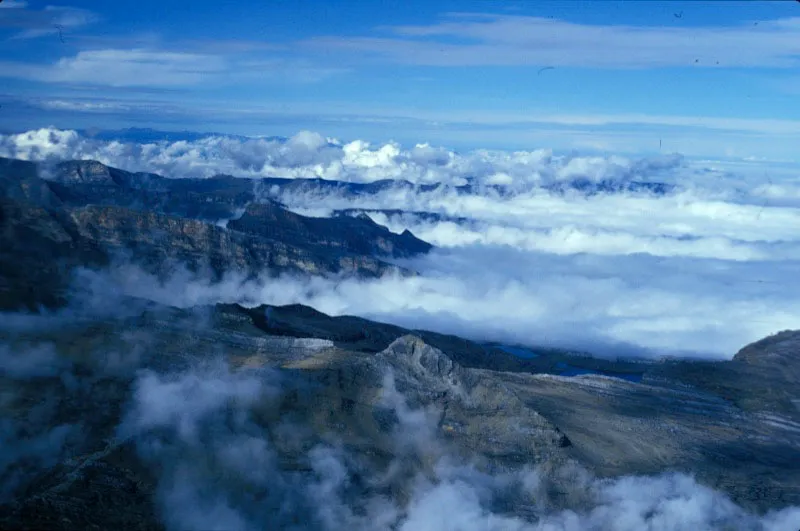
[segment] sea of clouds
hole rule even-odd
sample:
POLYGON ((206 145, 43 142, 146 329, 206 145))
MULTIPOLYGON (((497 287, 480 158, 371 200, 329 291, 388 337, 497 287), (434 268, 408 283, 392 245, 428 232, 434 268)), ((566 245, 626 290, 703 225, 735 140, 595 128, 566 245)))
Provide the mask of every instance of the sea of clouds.
POLYGON ((407 148, 394 143, 375 145, 362 141, 343 142, 306 131, 286 139, 212 137, 143 143, 94 139, 72 131, 44 129, 0 137, 0 155, 46 162, 67 159, 94 159, 125 170, 155 172, 172 178, 207 177, 222 173, 243 177, 317 178, 363 184, 393 178, 413 185, 386 187, 375 193, 359 194, 333 190, 256 187, 261 193, 304 215, 327 216, 346 209, 363 210, 396 233, 406 229, 438 247, 433 253, 406 264, 422 274, 414 278, 389 277, 372 281, 348 279, 288 279, 245 283, 234 277, 213 285, 202 278, 179 277, 175 282, 191 282, 185 293, 138 274, 117 273, 116 281, 169 303, 181 305, 219 300, 276 304, 301 302, 331 314, 354 314, 409 326, 467 335, 472 338, 580 348, 603 355, 684 355, 729 359, 743 345, 779 330, 800 327, 800 285, 794 281, 800 258, 800 166, 766 161, 702 161, 666 154, 638 158, 560 153, 541 147, 522 152, 476 151, 463 153, 423 144, 407 148), (630 183, 662 183, 669 186, 662 192, 631 188, 630 183))

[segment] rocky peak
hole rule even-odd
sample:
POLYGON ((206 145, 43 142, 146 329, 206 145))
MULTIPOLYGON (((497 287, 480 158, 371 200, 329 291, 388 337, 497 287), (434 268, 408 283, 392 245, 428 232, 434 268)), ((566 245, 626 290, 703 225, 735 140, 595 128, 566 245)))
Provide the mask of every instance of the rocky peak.
POLYGON ((39 177, 37 166, 34 162, 0 158, 0 195, 10 199, 27 202, 47 208, 56 208, 62 203, 49 187, 47 182, 39 177))
POLYGON ((415 379, 428 380, 434 380, 454 386, 459 384, 463 371, 462 367, 441 351, 427 344, 418 336, 407 334, 396 339, 383 351, 379 355, 396 368, 399 368, 415 379))
POLYGON ((278 231, 297 245, 317 245, 340 249, 345 252, 367 255, 383 255, 397 257, 409 257, 428 252, 433 246, 409 234, 399 235, 391 232, 386 227, 376 224, 369 216, 357 217, 314 218, 300 215, 283 208, 280 204, 274 202, 254 203, 248 205, 244 213, 239 219, 231 220, 228 224, 229 229, 251 234, 256 234, 272 238, 278 231))
POLYGON ((787 330, 767 337, 743 347, 734 357, 733 361, 753 366, 780 372, 787 378, 800 378, 800 331, 791 331, 787 330))
POLYGON ((81 184, 106 185, 116 185, 109 167, 97 161, 91 160, 74 160, 65 162, 59 164, 56 173, 56 181, 66 184, 70 183, 81 184))
POLYGON ((236 225, 236 221, 240 224, 247 224, 256 222, 277 221, 283 219, 287 219, 291 218, 292 213, 282 207, 277 203, 273 201, 266 201, 264 202, 252 202, 247 205, 243 214, 238 220, 232 220, 233 225, 230 226, 236 225))

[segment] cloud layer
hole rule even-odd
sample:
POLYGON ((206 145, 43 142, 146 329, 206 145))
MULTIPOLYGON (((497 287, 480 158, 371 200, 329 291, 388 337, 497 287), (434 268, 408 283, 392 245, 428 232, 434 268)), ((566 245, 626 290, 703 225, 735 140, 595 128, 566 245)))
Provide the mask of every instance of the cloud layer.
POLYGON ((800 289, 793 280, 800 256, 800 244, 795 227, 800 226, 800 185, 796 166, 753 161, 698 161, 670 155, 634 159, 612 155, 559 154, 545 148, 524 152, 477 151, 461 153, 424 144, 407 148, 395 143, 374 146, 362 141, 342 142, 304 131, 286 140, 214 136, 193 140, 142 144, 88 139, 75 132, 44 129, 0 138, 0 155, 43 161, 87 157, 130 170, 159 172, 175 178, 226 173, 239 176, 336 179, 357 184, 400 178, 365 195, 340 187, 321 188, 312 181, 294 188, 255 185, 257 192, 303 214, 325 216, 344 209, 362 210, 397 233, 407 229, 440 248, 430 256, 408 264, 423 274, 414 279, 390 278, 369 282, 337 279, 287 279, 279 288, 268 281, 241 284, 238 278, 213 287, 201 278, 182 277, 163 285, 125 269, 114 274, 121 287, 181 306, 218 300, 281 304, 304 302, 328 313, 361 315, 401 324, 490 339, 565 346, 610 355, 689 354, 728 358, 747 343, 800 323, 800 289))
POLYGON ((443 183, 457 185, 466 183, 468 178, 475 178, 487 184, 515 185, 525 187, 578 177, 592 180, 613 179, 632 179, 681 166, 681 158, 674 155, 641 160, 634 160, 614 156, 604 157, 557 156, 549 149, 512 153, 481 150, 463 154, 422 143, 407 149, 396 143, 376 145, 360 140, 343 142, 304 130, 285 140, 258 138, 245 139, 222 136, 212 136, 191 142, 183 141, 140 144, 128 142, 98 141, 84 137, 74 131, 49 128, 9 135, 0 135, 0 155, 30 160, 67 159, 92 159, 131 171, 160 172, 169 177, 210 177, 220 172, 245 177, 319 178, 352 182, 371 182, 386 179, 401 179, 416 183, 443 183))

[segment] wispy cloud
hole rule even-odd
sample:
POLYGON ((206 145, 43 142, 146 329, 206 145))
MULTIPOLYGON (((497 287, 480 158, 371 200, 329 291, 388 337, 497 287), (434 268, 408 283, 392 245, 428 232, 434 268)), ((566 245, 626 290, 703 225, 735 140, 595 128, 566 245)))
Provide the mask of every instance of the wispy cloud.
POLYGON ((293 62, 283 59, 242 59, 219 54, 141 49, 103 49, 82 51, 71 57, 65 57, 50 65, 4 61, 0 63, 0 76, 25 79, 50 83, 100 85, 114 87, 172 87, 193 86, 210 82, 226 84, 244 81, 255 83, 262 81, 302 83, 314 83, 346 70, 318 67, 308 62, 293 62))
POLYGON ((140 50, 109 49, 105 50, 83 51, 73 57, 61 59, 53 65, 45 65, 5 62, 0 67, 6 77, 13 77, 53 83, 73 83, 116 86, 152 86, 156 87, 190 85, 199 83, 210 75, 224 71, 226 67, 224 59, 210 55, 140 50))
POLYGON ((385 36, 339 37, 322 37, 310 39, 303 43, 307 48, 327 53, 348 52, 359 54, 370 53, 382 59, 403 64, 438 66, 534 66, 546 65, 572 67, 619 68, 696 67, 765 67, 792 68, 800 64, 800 18, 765 21, 758 25, 744 25, 725 27, 681 27, 673 28, 646 26, 581 24, 539 17, 462 13, 446 15, 445 21, 432 25, 390 26, 378 28, 385 36))
POLYGON ((8 28, 22 30, 13 35, 11 39, 31 39, 76 29, 97 22, 100 18, 97 14, 89 10, 65 6, 48 6, 40 10, 28 9, 27 2, 0 2, 0 8, 5 8, 0 11, 0 28, 8 28))
POLYGON ((19 9, 27 7, 27 2, 22 0, 7 0, 4 2, 0 2, 0 9, 19 9))
MULTIPOLYGON (((183 109, 187 114, 194 111, 213 114, 224 113, 234 116, 244 115, 262 117, 280 114, 297 116, 304 115, 322 120, 361 123, 408 124, 418 128, 433 127, 441 128, 458 127, 473 129, 501 127, 521 131, 527 128, 540 130, 544 127, 562 127, 566 130, 584 127, 596 130, 600 128, 623 129, 627 126, 648 126, 665 138, 675 133, 685 133, 688 128, 699 132, 710 131, 793 137, 800 137, 800 120, 782 119, 726 117, 698 115, 671 115, 636 113, 603 114, 599 113, 555 113, 532 110, 527 112, 471 109, 443 111, 395 107, 378 107, 331 100, 323 100, 299 105, 284 101, 279 105, 259 105, 244 101, 229 107, 218 105, 209 106, 196 103, 183 109)), ((271 79, 311 83, 322 81, 332 76, 347 73, 346 69, 318 67, 310 63, 294 63, 279 59, 243 61, 240 65, 245 65, 250 69, 230 75, 253 79, 271 79)), ((14 77, 31 75, 25 66, 5 63, 10 68, 0 74, 14 77)), ((56 98, 65 103, 61 108, 65 109, 70 98, 56 98)), ((133 106, 128 100, 119 100, 120 105, 133 106)), ((597 136, 592 140, 599 145, 603 140, 597 136)), ((96 78, 86 83, 97 83, 104 78, 96 78)), ((80 104, 75 104, 73 110, 80 110, 80 104)), ((636 139, 625 137, 625 143, 636 139)), ((49 105, 43 100, 39 100, 41 105, 49 105)), ((42 73, 42 77, 56 76, 42 73)))
POLYGON ((96 101, 84 101, 64 99, 48 99, 37 102, 41 108, 49 110, 83 112, 101 113, 125 111, 130 111, 134 109, 134 105, 126 104, 119 102, 108 102, 100 100, 96 101))

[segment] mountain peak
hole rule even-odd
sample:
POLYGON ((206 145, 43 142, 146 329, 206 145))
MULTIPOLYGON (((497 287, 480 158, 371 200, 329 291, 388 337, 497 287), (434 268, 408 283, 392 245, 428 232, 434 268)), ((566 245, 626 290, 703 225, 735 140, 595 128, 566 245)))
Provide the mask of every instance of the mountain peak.
POLYGON ((96 160, 73 160, 60 163, 57 168, 55 181, 63 183, 106 185, 116 185, 109 167, 96 160))

